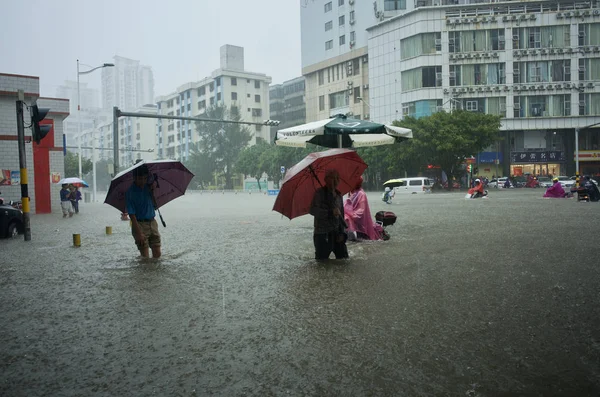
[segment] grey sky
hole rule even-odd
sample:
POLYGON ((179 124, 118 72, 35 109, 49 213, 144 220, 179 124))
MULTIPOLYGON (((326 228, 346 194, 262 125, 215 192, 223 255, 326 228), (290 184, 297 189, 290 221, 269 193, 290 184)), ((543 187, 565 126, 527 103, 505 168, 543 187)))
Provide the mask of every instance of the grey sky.
MULTIPOLYGON (((275 84, 301 75, 300 48, 300 9, 298 0, 72 0, 32 0, 26 1, 0 0, 3 22, 0 27, 0 72, 39 76, 42 96, 55 96, 56 87, 65 81, 76 79, 76 60, 94 66, 111 61, 114 54, 138 60, 154 69, 155 95, 163 95, 174 91, 178 85, 207 76, 219 66, 219 47, 225 43, 245 47, 245 70, 269 74, 275 84)), ((100 70, 91 75, 81 76, 82 81, 96 88, 100 87, 100 70)))

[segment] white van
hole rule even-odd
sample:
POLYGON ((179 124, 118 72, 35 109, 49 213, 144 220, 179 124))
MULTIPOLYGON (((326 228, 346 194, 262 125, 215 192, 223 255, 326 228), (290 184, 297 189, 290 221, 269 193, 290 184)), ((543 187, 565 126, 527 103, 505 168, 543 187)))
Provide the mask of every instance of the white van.
POLYGON ((426 177, 414 177, 410 178, 397 178, 401 180, 402 184, 393 188, 396 194, 408 194, 427 193, 431 193, 432 184, 432 180, 426 177))

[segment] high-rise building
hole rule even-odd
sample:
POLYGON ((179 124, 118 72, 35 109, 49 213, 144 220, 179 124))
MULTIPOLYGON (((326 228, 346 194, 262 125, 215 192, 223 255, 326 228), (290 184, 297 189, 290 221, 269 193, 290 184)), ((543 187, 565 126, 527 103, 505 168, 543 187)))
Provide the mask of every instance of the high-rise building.
POLYGON ((366 29, 380 21, 402 12, 406 9, 406 0, 377 0, 373 1, 351 0, 303 0, 301 4, 301 33, 302 73, 306 79, 306 121, 314 121, 338 114, 344 114, 358 118, 370 119, 367 100, 369 88, 369 75, 367 49, 367 34, 366 29))
POLYGON ((405 15, 382 21, 368 29, 370 105, 372 119, 387 122, 407 116, 420 117, 439 111, 456 109, 500 115, 503 138, 499 146, 479 155, 479 169, 490 175, 497 172, 494 164, 497 158, 503 175, 537 174, 570 175, 575 174, 575 129, 580 129, 578 147, 582 173, 600 174, 600 136, 597 129, 583 128, 598 122, 600 108, 600 9, 592 4, 554 1, 511 1, 500 3, 491 0, 477 2, 438 0, 419 0, 410 4, 405 15))
MULTIPOLYGON (((272 78, 264 74, 244 71, 244 48, 230 45, 225 45, 220 48, 221 54, 220 68, 212 72, 210 76, 199 81, 186 83, 177 88, 175 92, 157 98, 158 114, 196 117, 205 113, 208 107, 218 104, 223 104, 228 107, 236 106, 239 110, 243 121, 260 122, 269 118, 269 86, 272 78)), ((197 142, 201 139, 196 130, 194 122, 186 121, 159 119, 157 126, 157 145, 159 158, 187 159, 190 152, 190 145, 197 142)), ((252 136, 251 144, 255 144, 257 139, 270 140, 270 129, 266 126, 249 126, 252 136)))
POLYGON ((118 56, 114 56, 114 67, 102 68, 102 105, 104 109, 111 110, 115 106, 125 111, 131 111, 137 108, 145 105, 154 103, 154 80, 151 68, 147 66, 140 65, 140 61, 118 56))
POLYGON ((276 135, 277 130, 288 128, 306 123, 306 106, 304 98, 305 96, 305 77, 299 77, 291 80, 286 81, 281 84, 271 85, 269 88, 270 114, 271 119, 280 121, 280 125, 271 127, 270 142, 273 142, 276 135))

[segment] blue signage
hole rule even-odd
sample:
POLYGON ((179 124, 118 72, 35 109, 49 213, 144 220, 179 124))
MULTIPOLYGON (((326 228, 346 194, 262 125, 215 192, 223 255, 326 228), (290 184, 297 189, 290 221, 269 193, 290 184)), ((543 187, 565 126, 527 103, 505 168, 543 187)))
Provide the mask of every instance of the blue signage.
POLYGON ((564 162, 565 160, 565 156, 563 151, 539 151, 535 152, 511 152, 511 163, 541 163, 564 162))
POLYGON ((482 152, 477 155, 478 161, 478 163, 483 164, 493 164, 497 161, 495 160, 498 159, 498 162, 501 163, 503 162, 503 153, 501 152, 482 152))
POLYGON ((279 192, 279 189, 275 189, 277 190, 268 190, 268 195, 271 196, 277 196, 279 192))

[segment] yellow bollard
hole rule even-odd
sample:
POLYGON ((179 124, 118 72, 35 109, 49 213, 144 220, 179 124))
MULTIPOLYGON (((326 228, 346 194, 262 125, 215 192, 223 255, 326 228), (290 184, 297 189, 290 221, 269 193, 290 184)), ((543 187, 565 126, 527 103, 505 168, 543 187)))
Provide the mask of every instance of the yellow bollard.
POLYGON ((80 234, 73 234, 73 245, 76 247, 80 247, 81 245, 81 238, 80 234))
POLYGON ((112 233, 112 227, 110 226, 106 226, 106 235, 111 235, 112 233))

